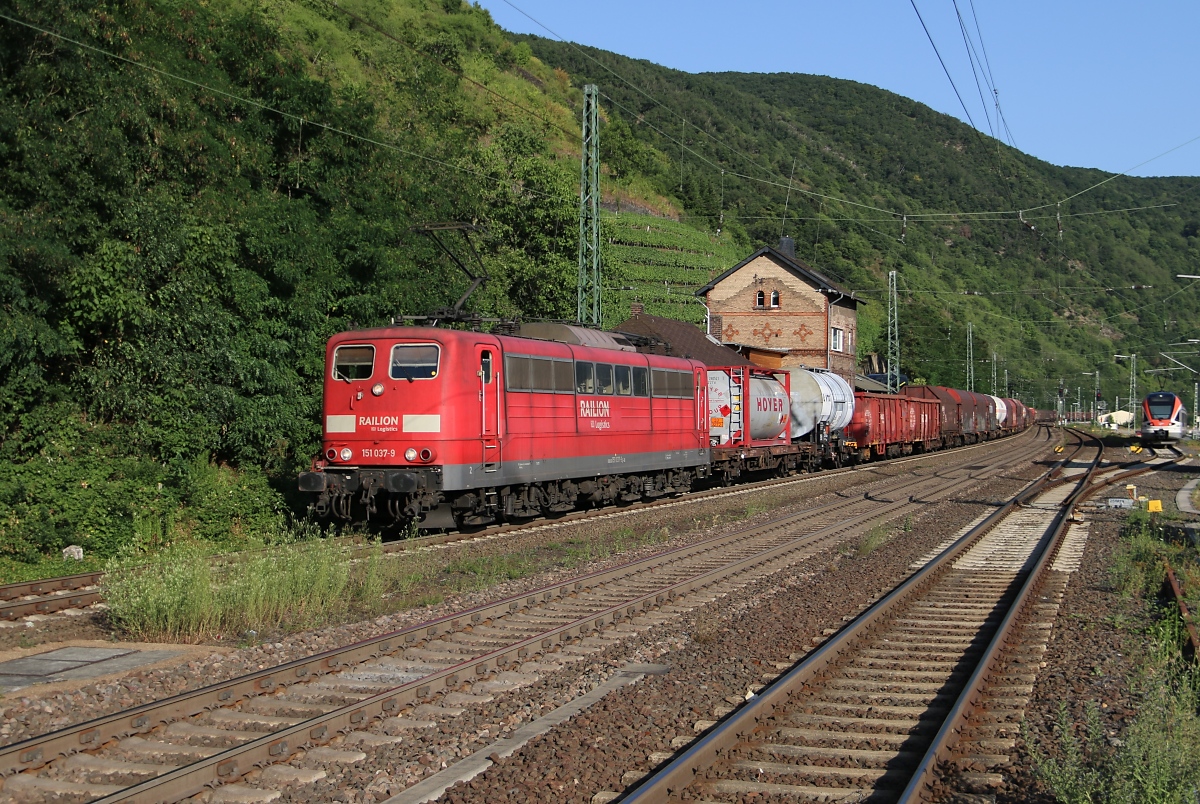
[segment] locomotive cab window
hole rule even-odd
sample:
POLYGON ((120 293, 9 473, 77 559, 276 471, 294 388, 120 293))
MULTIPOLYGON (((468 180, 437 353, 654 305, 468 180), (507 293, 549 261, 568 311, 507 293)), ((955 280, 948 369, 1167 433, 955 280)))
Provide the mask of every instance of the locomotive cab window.
POLYGON ((332 375, 335 380, 351 381, 368 379, 372 376, 375 351, 375 347, 368 345, 357 345, 355 346, 340 346, 335 350, 332 375))
POLYGON ((628 396, 632 394, 632 388, 631 367, 618 365, 614 367, 614 375, 616 394, 619 395, 628 396))
POLYGON ((414 380, 419 379, 431 379, 437 376, 439 361, 439 347, 434 344, 397 344, 392 350, 390 377, 394 379, 414 380))
POLYGON ((632 374, 633 395, 639 397, 650 397, 648 369, 644 367, 632 367, 632 374))
POLYGON ((595 389, 593 363, 589 362, 576 362, 575 367, 575 390, 577 394, 595 394, 595 389))
POLYGON ((614 394, 613 373, 613 365, 599 364, 595 364, 596 382, 596 394, 610 395, 614 394))

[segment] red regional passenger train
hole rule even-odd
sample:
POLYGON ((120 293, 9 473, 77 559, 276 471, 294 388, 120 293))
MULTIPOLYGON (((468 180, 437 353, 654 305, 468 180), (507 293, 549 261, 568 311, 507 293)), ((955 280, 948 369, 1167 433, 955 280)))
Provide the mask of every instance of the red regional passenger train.
POLYGON ((1179 395, 1169 392, 1152 392, 1145 397, 1142 404, 1143 422, 1139 438, 1147 444, 1176 442, 1182 439, 1186 428, 1187 412, 1179 395))
POLYGON ((731 483, 744 473, 789 473, 976 442, 1021 431, 1033 423, 1033 412, 1018 401, 929 386, 910 388, 902 395, 854 393, 840 376, 817 370, 705 365, 697 361, 641 352, 621 335, 576 327, 535 325, 530 337, 431 328, 393 327, 340 333, 328 341, 324 382, 322 453, 299 479, 300 490, 310 494, 318 516, 438 528, 470 526, 682 493, 703 482, 731 483))

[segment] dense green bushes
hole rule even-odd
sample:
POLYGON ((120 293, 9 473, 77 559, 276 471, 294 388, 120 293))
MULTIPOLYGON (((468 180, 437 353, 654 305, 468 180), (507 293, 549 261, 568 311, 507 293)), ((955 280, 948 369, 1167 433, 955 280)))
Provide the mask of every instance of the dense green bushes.
POLYGON ((118 55, 202 83, 216 92, 145 70, 7 22, 0 23, 0 307, 0 556, 27 561, 73 542, 106 556, 133 537, 135 522, 166 521, 164 540, 186 536, 228 547, 262 540, 279 527, 287 488, 317 446, 324 341, 337 331, 451 303, 467 283, 412 226, 428 220, 484 219, 491 225, 480 246, 495 278, 474 304, 484 312, 562 317, 573 307, 573 167, 552 156, 543 126, 492 108, 463 87, 455 70, 494 71, 517 56, 482 11, 412 3, 379 12, 407 48, 358 28, 325 4, 266 5, 129 0, 107 4, 17 1, 15 16, 118 55), (386 148, 321 128, 312 121, 401 149, 386 148), (280 110, 290 117, 237 101, 240 96, 280 110), (316 39, 325 42, 323 57, 305 50, 316 39))

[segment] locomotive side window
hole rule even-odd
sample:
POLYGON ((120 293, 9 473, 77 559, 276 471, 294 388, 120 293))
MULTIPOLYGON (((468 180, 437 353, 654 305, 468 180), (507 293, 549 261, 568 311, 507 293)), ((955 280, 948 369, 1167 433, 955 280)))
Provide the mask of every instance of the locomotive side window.
POLYGON ((538 358, 531 358, 532 376, 531 388, 535 391, 548 392, 553 392, 555 388, 553 369, 553 363, 550 359, 538 358))
POLYGON ((405 379, 409 380, 424 379, 431 379, 437 376, 439 361, 439 347, 434 344, 399 344, 393 347, 392 352, 390 375, 391 379, 405 379))
POLYGON ((688 398, 692 397, 692 376, 690 373, 678 372, 670 372, 671 376, 671 396, 677 398, 688 398))
POLYGON ((644 367, 632 367, 632 380, 634 396, 641 397, 650 397, 648 370, 644 367))
POLYGON ((368 345, 342 346, 336 349, 334 355, 332 376, 336 380, 352 381, 369 379, 372 375, 375 352, 375 347, 368 345))
POLYGON ((613 366, 608 364, 595 364, 596 381, 596 394, 610 395, 614 394, 613 374, 613 366))
POLYGON ((651 369, 652 391, 652 395, 657 398, 670 397, 668 376, 669 372, 659 369, 651 369))
POLYGON ((483 350, 481 353, 480 370, 482 379, 484 384, 491 384, 493 377, 493 365, 492 352, 489 350, 483 350))
POLYGON ((531 389, 530 374, 530 358, 516 355, 505 355, 506 385, 508 391, 527 391, 531 389))
POLYGON ((554 385, 554 391, 558 393, 574 393, 573 370, 573 362, 565 360, 555 360, 553 363, 554 385))
POLYGON ((575 367, 575 390, 577 394, 595 394, 595 389, 593 363, 589 362, 576 362, 575 367))
POLYGON ((689 398, 693 397, 692 378, 691 373, 666 370, 652 369, 652 376, 653 396, 660 398, 689 398))
POLYGON ((631 367, 618 365, 614 367, 616 393, 619 395, 628 396, 632 394, 632 390, 631 367))
POLYGON ((510 391, 528 391, 548 393, 575 393, 575 387, 573 365, 571 361, 539 357, 515 355, 505 355, 506 376, 506 388, 510 391))

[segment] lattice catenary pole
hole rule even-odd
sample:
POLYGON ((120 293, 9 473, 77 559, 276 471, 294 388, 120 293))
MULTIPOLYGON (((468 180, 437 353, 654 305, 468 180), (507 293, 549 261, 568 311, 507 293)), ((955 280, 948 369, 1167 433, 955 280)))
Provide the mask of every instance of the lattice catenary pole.
POLYGON ((975 369, 973 355, 973 324, 968 321, 967 330, 967 390, 974 393, 975 369))
POLYGON ((889 393, 898 393, 900 384, 900 349, 898 323, 897 271, 889 271, 888 324, 887 387, 889 393))
POLYGON ((1138 427, 1138 409, 1137 400, 1138 396, 1136 374, 1136 353, 1131 353, 1130 389, 1130 393, 1129 397, 1132 417, 1132 427, 1136 430, 1138 427))
POLYGON ((598 103, 599 93, 597 85, 589 84, 584 86, 584 103, 582 128, 581 190, 580 194, 577 319, 579 323, 599 327, 602 323, 600 241, 600 171, 598 103))

